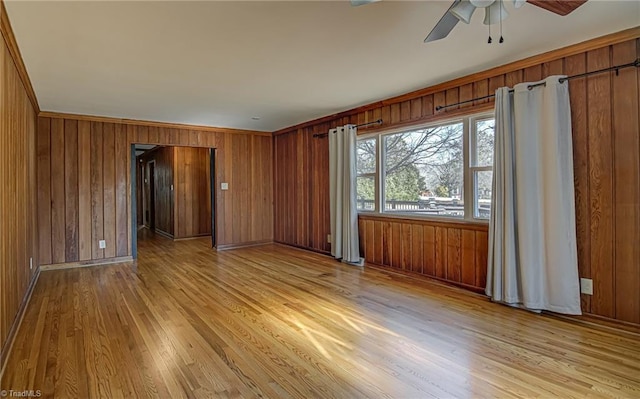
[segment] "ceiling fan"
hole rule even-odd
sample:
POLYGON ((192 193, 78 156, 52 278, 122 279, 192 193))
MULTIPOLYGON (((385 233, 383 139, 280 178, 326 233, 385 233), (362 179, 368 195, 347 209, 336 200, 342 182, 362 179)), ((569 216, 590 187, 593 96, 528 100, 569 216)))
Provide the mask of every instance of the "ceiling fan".
MULTIPOLYGON (((452 4, 425 39, 425 43, 441 39, 447 36, 453 29, 459 21, 470 23, 471 16, 477 8, 484 8, 485 12, 484 25, 491 25, 497 23, 506 18, 508 14, 504 8, 503 0, 454 0, 452 4)), ((515 7, 520 8, 526 2, 562 16, 567 15, 586 2, 588 0, 512 0, 515 7)), ((381 0, 351 0, 351 6, 359 6, 379 1, 381 0)))

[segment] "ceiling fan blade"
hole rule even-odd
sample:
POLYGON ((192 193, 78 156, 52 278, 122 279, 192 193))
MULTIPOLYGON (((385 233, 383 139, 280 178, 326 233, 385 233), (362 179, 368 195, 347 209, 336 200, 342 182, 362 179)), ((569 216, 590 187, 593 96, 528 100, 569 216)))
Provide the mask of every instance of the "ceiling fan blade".
POLYGON ((563 16, 567 15, 572 12, 586 2, 588 0, 567 0, 563 1, 557 0, 528 0, 529 3, 542 8, 559 15, 563 16))
POLYGON ((368 4, 380 1, 381 0, 350 0, 351 6, 359 6, 368 4))
POLYGON ((430 42, 441 39, 447 36, 453 29, 460 20, 450 12, 461 0, 455 0, 448 10, 445 13, 425 39, 424 41, 425 43, 430 42))

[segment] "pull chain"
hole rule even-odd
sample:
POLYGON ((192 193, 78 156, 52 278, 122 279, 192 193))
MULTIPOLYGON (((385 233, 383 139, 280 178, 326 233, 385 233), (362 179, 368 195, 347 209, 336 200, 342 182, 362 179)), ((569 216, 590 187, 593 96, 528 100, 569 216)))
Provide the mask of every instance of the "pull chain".
POLYGON ((488 23, 489 31, 489 35, 487 43, 490 44, 492 43, 491 30, 491 15, 489 12, 488 16, 488 20, 489 24, 488 23))
POLYGON ((500 36, 499 43, 503 43, 504 41, 503 35, 502 32, 502 23, 503 17, 502 19, 502 14, 503 0, 499 0, 500 2, 500 36))

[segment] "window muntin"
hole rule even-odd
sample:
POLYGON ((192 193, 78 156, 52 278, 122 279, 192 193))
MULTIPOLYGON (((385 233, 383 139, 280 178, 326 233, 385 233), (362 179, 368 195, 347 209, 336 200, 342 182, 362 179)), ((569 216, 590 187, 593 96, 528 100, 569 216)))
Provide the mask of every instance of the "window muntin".
POLYGON ((476 219, 488 219, 490 215, 494 128, 494 121, 490 115, 475 115, 458 120, 392 133, 383 133, 358 139, 358 210, 413 216, 476 219))

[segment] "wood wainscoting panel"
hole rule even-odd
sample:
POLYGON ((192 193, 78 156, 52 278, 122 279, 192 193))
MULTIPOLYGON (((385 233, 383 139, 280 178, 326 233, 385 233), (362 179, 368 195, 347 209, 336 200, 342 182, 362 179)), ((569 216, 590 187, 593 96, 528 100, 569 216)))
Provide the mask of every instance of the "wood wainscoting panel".
POLYGON ((424 220, 389 218, 373 215, 359 214, 360 241, 365 240, 365 261, 403 271, 415 273, 460 285, 478 291, 484 290, 486 279, 487 239, 475 237, 479 232, 486 237, 488 224, 466 224, 460 223, 450 226, 442 222, 424 220), (373 239, 377 233, 382 234, 381 241, 387 245, 381 245, 373 239), (376 257, 376 247, 382 247, 384 253, 389 254, 376 257))
POLYGON ((487 271, 488 249, 488 231, 477 230, 475 233, 475 261, 476 259, 475 268, 475 272, 476 276, 475 285, 476 287, 481 288, 486 287, 487 271))
MULTIPOLYGON (((407 224, 411 229, 411 249, 408 269, 412 272, 420 274, 424 274, 424 253, 425 249, 424 232, 423 226, 416 224, 407 224)), ((373 221, 367 221, 367 223, 373 223, 373 221)))
POLYGON ((475 286, 476 282, 475 278, 477 274, 476 265, 476 235, 474 230, 461 230, 461 243, 460 247, 461 255, 460 279, 461 283, 470 286, 475 286))

